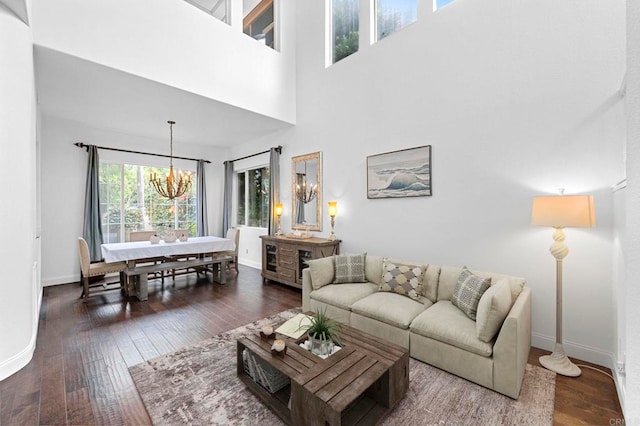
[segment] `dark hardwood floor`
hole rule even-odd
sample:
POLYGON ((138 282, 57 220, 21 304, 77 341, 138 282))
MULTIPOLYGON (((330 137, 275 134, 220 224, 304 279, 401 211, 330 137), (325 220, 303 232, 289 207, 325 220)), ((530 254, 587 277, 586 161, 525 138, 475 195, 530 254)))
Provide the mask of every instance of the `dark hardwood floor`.
MULTIPOLYGON (((260 272, 240 265, 240 273, 230 272, 227 284, 222 285, 191 275, 178 277, 175 289, 171 285, 171 278, 165 281, 165 290, 161 291, 159 282, 149 281, 149 302, 128 301, 118 292, 108 293, 91 298, 86 304, 79 299, 81 289, 76 283, 45 288, 36 350, 32 361, 19 372, 0 382, 0 425, 70 424, 141 425, 151 423, 128 371, 128 367, 264 317, 301 304, 301 291, 275 283, 262 284, 260 272)), ((558 376, 555 406, 555 423, 561 425, 592 424, 611 425, 622 416, 613 382, 605 375, 584 368, 582 376, 574 379, 558 376)), ((528 362, 539 365, 537 359, 544 352, 533 348, 528 362)))

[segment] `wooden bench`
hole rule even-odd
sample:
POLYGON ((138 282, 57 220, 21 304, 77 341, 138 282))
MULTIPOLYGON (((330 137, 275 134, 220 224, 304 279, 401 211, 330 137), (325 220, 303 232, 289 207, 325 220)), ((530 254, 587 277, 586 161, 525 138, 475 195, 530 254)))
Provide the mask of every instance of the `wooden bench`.
POLYGON ((156 272, 161 272, 170 270, 192 268, 210 271, 215 278, 216 269, 218 269, 218 281, 221 285, 226 283, 226 273, 227 263, 234 259, 230 256, 222 256, 218 257, 199 258, 179 261, 171 261, 150 265, 145 265, 126 268, 124 274, 129 278, 134 278, 134 286, 135 294, 140 301, 144 301, 148 300, 148 274, 156 272))

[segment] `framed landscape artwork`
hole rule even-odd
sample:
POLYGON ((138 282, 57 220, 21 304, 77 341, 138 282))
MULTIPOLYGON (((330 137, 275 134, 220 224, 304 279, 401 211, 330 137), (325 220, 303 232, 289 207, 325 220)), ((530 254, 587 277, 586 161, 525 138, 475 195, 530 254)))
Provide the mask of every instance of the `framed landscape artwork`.
POLYGON ((371 199, 386 198, 396 198, 426 196, 432 196, 431 175, 431 145, 367 156, 367 198, 371 199))

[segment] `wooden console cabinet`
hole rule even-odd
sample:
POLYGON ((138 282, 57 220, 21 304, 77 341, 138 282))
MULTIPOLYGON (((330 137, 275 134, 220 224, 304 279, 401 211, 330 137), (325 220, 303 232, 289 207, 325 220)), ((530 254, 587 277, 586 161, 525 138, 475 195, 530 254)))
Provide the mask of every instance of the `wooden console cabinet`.
POLYGON ((304 239, 279 236, 264 235, 260 237, 262 241, 262 274, 263 280, 270 279, 298 288, 302 288, 302 270, 307 267, 306 261, 339 254, 340 240, 331 240, 313 237, 304 239))

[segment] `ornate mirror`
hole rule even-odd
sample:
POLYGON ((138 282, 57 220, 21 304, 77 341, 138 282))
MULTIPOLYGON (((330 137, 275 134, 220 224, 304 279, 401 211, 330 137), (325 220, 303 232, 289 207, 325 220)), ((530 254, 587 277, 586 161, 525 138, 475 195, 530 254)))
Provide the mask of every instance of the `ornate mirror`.
POLYGON ((322 231, 322 159, 321 152, 314 153, 298 156, 292 158, 292 178, 291 182, 292 194, 292 229, 297 230, 322 231))

